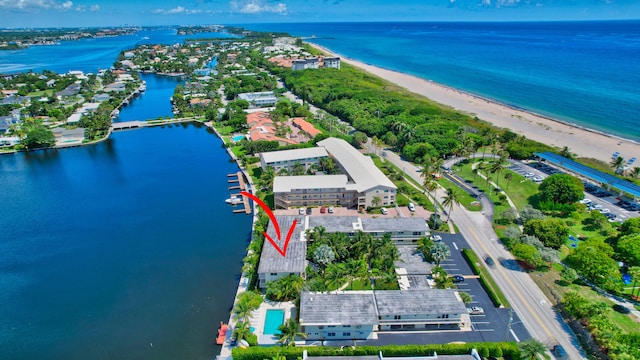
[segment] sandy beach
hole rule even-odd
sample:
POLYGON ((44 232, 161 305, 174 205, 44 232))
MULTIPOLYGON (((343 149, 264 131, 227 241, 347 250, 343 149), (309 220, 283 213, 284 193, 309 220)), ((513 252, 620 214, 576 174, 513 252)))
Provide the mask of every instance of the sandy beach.
POLYGON ((588 129, 575 126, 542 116, 521 110, 443 85, 414 76, 374 66, 352 59, 346 58, 324 47, 310 43, 314 47, 332 56, 340 56, 343 62, 360 68, 379 77, 396 84, 412 92, 426 97, 436 102, 475 116, 498 127, 509 129, 530 139, 559 148, 568 146, 571 152, 581 157, 597 159, 609 163, 614 152, 619 152, 623 158, 628 159, 635 157, 640 158, 640 144, 632 141, 588 129))

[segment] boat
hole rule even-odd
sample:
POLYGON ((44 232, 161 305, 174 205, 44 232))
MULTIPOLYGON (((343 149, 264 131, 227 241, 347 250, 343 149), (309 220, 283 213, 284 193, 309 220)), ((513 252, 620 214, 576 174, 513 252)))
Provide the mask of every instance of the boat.
POLYGON ((224 201, 228 204, 236 205, 239 204, 243 202, 243 200, 240 196, 234 195, 232 195, 232 196, 224 201))
POLYGON ((218 335, 216 339, 216 344, 221 345, 224 343, 227 331, 228 331, 228 324, 226 324, 221 321, 220 323, 220 327, 218 330, 218 335))

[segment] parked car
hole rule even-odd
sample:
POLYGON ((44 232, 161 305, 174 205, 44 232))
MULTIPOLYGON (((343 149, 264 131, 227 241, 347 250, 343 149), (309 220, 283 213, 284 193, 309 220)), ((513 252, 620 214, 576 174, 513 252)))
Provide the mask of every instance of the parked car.
POLYGON ((484 314, 484 310, 482 307, 475 306, 467 308, 468 313, 471 315, 482 315, 484 314))
POLYGON ((383 208, 380 209, 381 214, 385 215, 389 213, 388 212, 387 209, 383 207, 383 208))
POLYGON ((490 266, 495 266, 495 262, 490 256, 486 256, 485 259, 485 263, 490 266))
POLYGON ((552 348, 552 352, 556 359, 567 359, 567 354, 565 350, 560 344, 556 345, 552 348))
POLYGON ((303 207, 299 209, 299 215, 304 215, 305 213, 305 208, 303 207))
POLYGON ((306 212, 307 215, 312 215, 312 209, 311 207, 307 207, 306 212))
POLYGON ((412 212, 416 211, 415 210, 415 204, 411 202, 408 205, 408 209, 412 212))
POLYGON ((430 239, 436 242, 438 242, 442 241, 442 237, 439 235, 432 235, 431 234, 430 239))
POLYGON ((464 282, 464 277, 459 275, 453 275, 455 276, 451 276, 453 283, 457 283, 464 282))
POLYGON ((612 307, 614 311, 624 314, 626 314, 630 313, 630 309, 626 307, 619 304, 614 304, 612 307))
POLYGON ((329 211, 327 212, 331 214, 334 213, 334 209, 333 207, 329 207, 327 211, 329 211))
POLYGON ((326 207, 322 206, 320 209, 320 213, 322 213, 322 214, 326 213, 326 209, 327 211, 326 207))

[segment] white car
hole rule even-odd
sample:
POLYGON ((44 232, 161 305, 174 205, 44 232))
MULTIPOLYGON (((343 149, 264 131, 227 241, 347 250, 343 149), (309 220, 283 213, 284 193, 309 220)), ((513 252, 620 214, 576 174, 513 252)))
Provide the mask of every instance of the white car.
POLYGON ((412 212, 416 211, 415 210, 415 204, 411 202, 408 205, 408 209, 412 212))
POLYGON ((305 213, 305 208, 299 208, 299 215, 304 215, 305 213))
POLYGON ((600 209, 599 211, 604 214, 610 213, 610 209, 606 208, 602 208, 604 209, 600 209))
POLYGON ((579 201, 579 202, 583 204, 588 204, 592 202, 590 199, 586 198, 583 199, 579 201))
POLYGON ((472 307, 467 308, 468 313, 471 315, 483 315, 484 313, 484 309, 481 307, 474 306, 472 307))
POLYGON ((380 209, 381 214, 385 215, 388 214, 388 210, 387 209, 383 207, 383 208, 380 209))
POLYGON ((442 241, 442 237, 439 235, 432 235, 431 234, 430 239, 436 242, 438 242, 442 241))

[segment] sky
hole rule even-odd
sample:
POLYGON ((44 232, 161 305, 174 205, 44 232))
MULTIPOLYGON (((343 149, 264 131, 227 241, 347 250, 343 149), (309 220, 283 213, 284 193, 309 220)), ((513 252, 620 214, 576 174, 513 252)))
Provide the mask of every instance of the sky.
POLYGON ((0 27, 7 28, 105 26, 136 25, 140 26, 155 25, 241 24, 297 22, 401 21, 518 21, 640 19, 640 0, 404 0, 400 1, 384 0, 0 0, 0 27))

